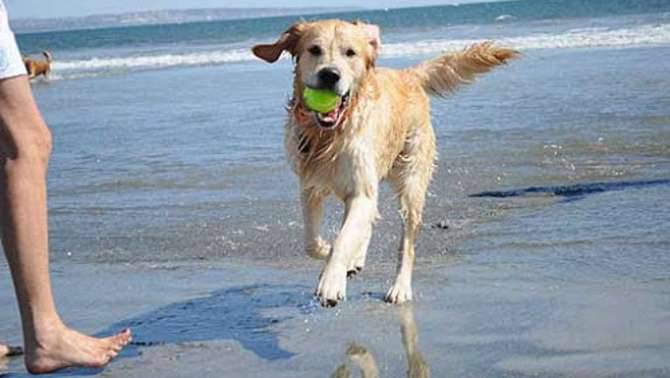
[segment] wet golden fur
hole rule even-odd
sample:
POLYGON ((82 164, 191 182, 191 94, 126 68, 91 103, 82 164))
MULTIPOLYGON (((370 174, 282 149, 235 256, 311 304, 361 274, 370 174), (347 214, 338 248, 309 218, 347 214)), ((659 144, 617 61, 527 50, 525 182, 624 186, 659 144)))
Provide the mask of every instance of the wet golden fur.
POLYGON ((306 235, 305 248, 310 256, 328 260, 321 274, 316 293, 323 305, 334 305, 345 297, 347 277, 363 268, 374 221, 378 216, 377 207, 378 185, 382 179, 388 180, 397 194, 404 226, 397 277, 386 297, 389 302, 400 303, 412 299, 411 280, 414 258, 414 242, 420 228, 426 192, 433 173, 436 156, 435 137, 431 123, 429 95, 445 95, 472 81, 476 74, 484 73, 514 57, 516 52, 487 42, 474 45, 459 52, 444 55, 411 68, 400 70, 376 68, 375 61, 381 46, 375 26, 336 20, 315 21, 294 24, 273 44, 254 46, 253 53, 270 63, 276 61, 283 51, 289 51, 295 62, 294 93, 286 128, 285 144, 289 160, 300 181, 306 235), (341 84, 352 94, 341 124, 334 129, 325 130, 299 115, 303 110, 302 95, 306 82, 310 82, 318 70, 326 66, 335 66, 342 74, 341 84), (346 210, 343 225, 332 246, 319 236, 323 200, 332 193, 345 203, 346 210), (317 57, 309 50, 319 45, 323 52, 317 57))

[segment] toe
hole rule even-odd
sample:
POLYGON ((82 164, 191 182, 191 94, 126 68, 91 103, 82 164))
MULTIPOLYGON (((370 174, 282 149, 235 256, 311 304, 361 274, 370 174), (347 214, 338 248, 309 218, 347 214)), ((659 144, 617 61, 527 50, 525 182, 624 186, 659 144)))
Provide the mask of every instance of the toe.
POLYGON ((322 272, 316 292, 316 294, 322 306, 327 307, 335 306, 338 302, 345 299, 346 287, 346 267, 340 264, 338 265, 331 265, 329 264, 322 272))
POLYGON ((121 332, 117 334, 106 339, 109 343, 116 347, 121 347, 121 348, 129 344, 130 341, 132 337, 130 329, 126 329, 121 332))
POLYGON ((124 346, 128 345, 132 340, 132 334, 131 330, 127 328, 118 335, 121 341, 121 345, 124 346))
POLYGON ((23 354, 23 349, 20 347, 11 346, 0 344, 0 358, 5 357, 9 357, 18 356, 23 354))
POLYGON ((119 352, 120 351, 110 350, 107 354, 108 361, 112 359, 113 359, 118 356, 119 352))
POLYGON ((129 329, 125 329, 125 330, 117 334, 101 340, 105 353, 112 353, 116 355, 126 346, 130 343, 131 338, 131 334, 129 329))
POLYGON ((317 291, 317 297, 319 298, 320 304, 324 307, 335 307, 340 301, 344 300, 344 294, 340 292, 329 291, 325 290, 317 291))
POLYGON ((362 271, 362 267, 354 267, 354 268, 347 271, 347 278, 351 279, 352 278, 354 277, 362 271))
POLYGON ((385 297, 385 301, 389 303, 396 304, 400 304, 412 300, 412 295, 411 288, 401 287, 403 286, 394 285, 387 293, 385 297))
POLYGON ((122 350, 124 346, 120 344, 116 343, 112 343, 114 344, 109 345, 108 350, 113 352, 118 353, 122 350))
POLYGON ((102 352, 98 353, 90 359, 90 361, 86 364, 81 364, 84 366, 88 365, 88 367, 95 368, 102 368, 106 366, 116 354, 110 351, 105 351, 107 352, 102 352))

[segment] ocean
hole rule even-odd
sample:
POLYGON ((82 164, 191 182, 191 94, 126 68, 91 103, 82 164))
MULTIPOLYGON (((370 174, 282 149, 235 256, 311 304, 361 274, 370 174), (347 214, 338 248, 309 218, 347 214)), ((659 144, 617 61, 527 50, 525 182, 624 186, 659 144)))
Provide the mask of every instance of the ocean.
MULTIPOLYGON (((254 43, 272 41, 298 18, 293 16, 259 19, 25 34, 16 36, 24 54, 50 49, 55 57, 51 82, 38 81, 32 86, 56 140, 49 179, 52 258, 95 262, 176 261, 250 257, 254 259, 301 258, 302 225, 296 191, 296 180, 285 161, 282 142, 286 103, 290 96, 291 59, 270 66, 253 57, 249 50, 254 43)), ((670 77, 670 1, 521 0, 505 2, 369 11, 304 18, 340 17, 377 23, 382 27, 383 48, 379 64, 402 68, 445 51, 458 50, 474 42, 489 39, 520 50, 523 57, 445 100, 433 100, 433 114, 441 158, 431 192, 422 239, 429 248, 420 249, 419 258, 437 258, 455 253, 477 234, 480 225, 530 206, 547 206, 565 197, 551 192, 507 198, 471 197, 479 192, 577 184, 641 182, 670 179, 670 77), (436 232, 430 225, 449 222, 450 232, 436 232)), ((381 221, 370 253, 381 261, 392 260, 387 252, 398 239, 394 201, 383 201, 381 221)), ((325 225, 331 236, 337 228, 340 209, 331 203, 334 212, 325 225)), ((667 207, 668 184, 657 184, 659 206, 667 207)), ((658 236, 661 248, 670 246, 668 236, 658 236)), ((660 224, 668 231, 667 217, 660 224)))
MULTIPOLYGON (((445 50, 459 49, 478 40, 495 39, 524 50, 530 49, 653 46, 667 44, 670 39, 670 28, 667 21, 670 10, 670 2, 661 0, 647 1, 621 0, 554 0, 548 1, 520 0, 487 3, 366 11, 309 16, 303 16, 308 19, 332 18, 359 19, 380 25, 384 32, 384 46, 382 57, 388 58, 440 53, 445 50)), ((56 79, 67 79, 129 73, 136 71, 176 67, 248 63, 257 61, 248 48, 258 42, 271 40, 300 17, 275 17, 258 19, 148 26, 110 28, 81 31, 46 32, 19 35, 18 39, 23 52, 29 54, 37 53, 44 49, 54 50, 58 55, 55 66, 56 79)))

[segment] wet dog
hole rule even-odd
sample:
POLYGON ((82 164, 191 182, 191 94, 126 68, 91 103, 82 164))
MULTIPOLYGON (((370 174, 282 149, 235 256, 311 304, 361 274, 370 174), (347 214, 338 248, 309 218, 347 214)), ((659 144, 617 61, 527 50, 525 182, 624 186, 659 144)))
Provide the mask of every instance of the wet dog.
POLYGON ((443 55, 410 68, 399 70, 379 68, 375 64, 381 45, 378 26, 338 20, 313 21, 293 24, 275 43, 254 46, 253 54, 270 63, 275 62, 285 50, 292 55, 295 63, 293 90, 285 136, 285 145, 290 163, 299 178, 305 227, 305 248, 309 256, 327 260, 315 292, 323 306, 333 306, 345 298, 347 277, 363 269, 374 222, 378 216, 378 185, 382 179, 388 180, 398 196, 401 216, 404 224, 397 275, 386 295, 387 302, 401 303, 412 299, 411 279, 415 255, 414 244, 420 228, 427 189, 433 173, 436 156, 436 141, 431 123, 429 95, 442 96, 473 80, 476 75, 484 73, 516 56, 518 52, 486 42, 474 45, 462 51, 443 55), (323 200, 333 193, 345 204, 345 215, 341 230, 332 245, 320 237, 323 200), (340 99, 337 107, 326 113, 311 111, 303 103, 303 92, 306 87, 331 90, 337 93, 340 99))
POLYGON ((45 60, 39 60, 33 59, 29 57, 24 57, 23 60, 30 79, 33 79, 41 75, 43 75, 46 79, 50 79, 51 65, 53 59, 52 54, 46 50, 41 53, 45 56, 45 60))

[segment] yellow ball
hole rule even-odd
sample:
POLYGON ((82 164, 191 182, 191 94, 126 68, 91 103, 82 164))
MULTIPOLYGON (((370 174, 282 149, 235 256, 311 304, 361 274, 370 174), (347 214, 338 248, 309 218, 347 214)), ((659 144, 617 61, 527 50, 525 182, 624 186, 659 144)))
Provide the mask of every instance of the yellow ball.
POLYGON ((337 107, 339 102, 339 96, 334 91, 328 90, 314 89, 306 87, 303 93, 303 97, 305 104, 310 110, 322 113, 328 113, 337 107))

